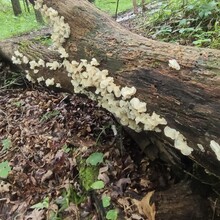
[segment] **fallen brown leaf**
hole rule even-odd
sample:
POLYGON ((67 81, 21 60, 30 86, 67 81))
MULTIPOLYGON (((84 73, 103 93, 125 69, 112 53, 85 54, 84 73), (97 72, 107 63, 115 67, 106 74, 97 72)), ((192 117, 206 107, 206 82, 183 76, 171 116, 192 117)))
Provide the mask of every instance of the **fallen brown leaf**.
POLYGON ((0 193, 7 192, 11 191, 10 190, 10 186, 12 186, 10 184, 3 181, 1 181, 0 184, 0 193))
POLYGON ((49 170, 42 176, 41 181, 42 184, 43 182, 51 177, 53 173, 51 170, 49 170))
POLYGON ((31 214, 25 217, 25 220, 31 220, 29 219, 34 220, 40 220, 44 219, 44 210, 34 209, 31 214))
POLYGON ((140 200, 133 199, 134 204, 136 205, 140 214, 143 215, 149 219, 147 220, 155 220, 155 216, 156 212, 155 204, 153 203, 151 206, 150 201, 150 200, 154 192, 155 191, 151 191, 146 194, 146 196, 144 196, 142 200, 138 201, 140 200))

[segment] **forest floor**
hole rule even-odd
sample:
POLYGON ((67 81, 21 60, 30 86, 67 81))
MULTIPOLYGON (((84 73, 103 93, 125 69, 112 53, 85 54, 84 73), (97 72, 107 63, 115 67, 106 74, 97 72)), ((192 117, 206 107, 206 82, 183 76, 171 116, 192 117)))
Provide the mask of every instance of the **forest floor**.
MULTIPOLYGON (((144 154, 126 131, 120 126, 112 115, 101 108, 94 102, 84 97, 46 89, 42 86, 32 85, 21 77, 17 77, 16 73, 2 60, 0 66, 0 153, 0 220, 25 219, 31 219, 35 220, 48 219, 55 220, 62 219, 102 219, 132 219, 136 220, 155 219, 155 213, 161 213, 153 197, 156 192, 164 192, 179 184, 187 186, 191 177, 186 175, 179 178, 170 165, 158 158, 151 160, 144 154)), ((180 209, 188 210, 186 215, 181 218, 175 217, 171 199, 170 210, 174 213, 170 219, 205 219, 215 219, 215 210, 211 210, 211 199, 206 196, 195 195, 197 203, 193 204, 194 200, 190 200, 192 207, 184 207, 184 201, 180 209), (204 201, 205 206, 200 206, 204 201)), ((126 27, 139 34, 143 34, 142 30, 135 24, 135 20, 128 20, 123 22, 126 27)), ((187 200, 189 194, 175 195, 175 191, 171 191, 176 199, 187 200)), ((165 200, 162 195, 158 194, 160 201, 165 200)), ((167 219, 160 216, 158 219, 167 219)), ((176 216, 180 216, 177 212, 176 216)))
MULTIPOLYGON (((23 88, 9 87, 0 89, 0 132, 1 146, 0 157, 2 162, 8 162, 4 169, 10 169, 7 178, 0 178, 0 220, 17 219, 104 219, 108 210, 116 210, 120 219, 146 219, 146 214, 154 216, 155 208, 148 203, 142 207, 140 199, 150 198, 153 190, 167 187, 169 182, 173 182, 168 168, 159 160, 152 163, 145 157, 136 144, 116 121, 112 115, 97 106, 97 104, 86 98, 61 92, 57 93, 42 87, 30 85, 24 79, 19 78, 12 84, 22 84, 23 88), (103 160, 92 166, 86 163, 86 159, 95 152, 103 153, 103 160), (102 180, 105 186, 98 190, 94 190, 89 186, 97 180, 102 180), (103 197, 110 197, 109 206, 105 208, 102 203, 103 197)), ((2 79, 6 76, 14 74, 5 63, 1 62, 0 74, 2 79)), ((108 219, 115 219, 114 215, 108 219)), ((1 173, 4 167, 0 167, 1 173)))

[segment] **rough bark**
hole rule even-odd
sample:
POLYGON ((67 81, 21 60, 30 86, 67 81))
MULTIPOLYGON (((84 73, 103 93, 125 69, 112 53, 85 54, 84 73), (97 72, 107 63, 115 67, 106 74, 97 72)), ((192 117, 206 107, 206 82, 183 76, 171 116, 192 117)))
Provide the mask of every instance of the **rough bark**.
POLYGON ((41 24, 45 24, 44 23, 43 17, 40 11, 35 9, 34 9, 36 21, 41 24))
POLYGON ((169 189, 164 191, 159 192, 155 192, 152 199, 151 200, 155 202, 157 211, 156 214, 156 219, 159 220, 174 220, 172 219, 184 220, 188 219, 189 220, 198 220, 211 219, 216 216, 210 216, 210 213, 212 213, 210 209, 211 209, 208 203, 205 199, 200 196, 193 193, 188 183, 180 183, 173 186, 169 189))
POLYGON ((22 12, 19 0, 11 0, 13 11, 14 15, 17 16, 22 13, 22 12))
MULTIPOLYGON (((181 132, 187 139, 188 145, 194 149, 189 158, 194 161, 206 169, 210 173, 220 178, 220 164, 210 146, 210 141, 213 140, 220 144, 220 51, 216 50, 181 46, 174 44, 159 42, 148 39, 130 32, 122 27, 107 15, 97 9, 86 0, 68 0, 62 1, 52 0, 48 0, 44 2, 58 11, 60 15, 64 16, 71 29, 71 34, 70 38, 64 46, 70 55, 70 59, 79 60, 83 58, 90 60, 94 56, 100 63, 100 68, 109 70, 110 74, 114 77, 116 84, 123 86, 135 86, 138 90, 136 96, 142 101, 147 103, 148 112, 155 112, 163 117, 167 120, 169 126, 181 132), (176 59, 182 68, 178 71, 169 67, 167 62, 171 59, 176 59), (202 144, 206 152, 202 152, 198 147, 197 144, 202 144)), ((12 55, 14 50, 19 49, 30 57, 37 58, 42 58, 49 60, 56 58, 56 54, 45 46, 39 44, 39 42, 26 40, 22 41, 20 37, 15 40, 2 42, 0 44, 0 54, 9 59, 12 55)), ((140 135, 144 138, 147 136, 153 141, 170 161, 174 163, 175 158, 180 161, 177 150, 171 147, 174 145, 172 140, 164 136, 163 132, 159 133, 152 132, 144 133, 140 135)), ((44 69, 35 76, 45 75, 48 77, 53 77, 61 82, 63 88, 72 91, 72 86, 63 69, 52 72, 44 69)))

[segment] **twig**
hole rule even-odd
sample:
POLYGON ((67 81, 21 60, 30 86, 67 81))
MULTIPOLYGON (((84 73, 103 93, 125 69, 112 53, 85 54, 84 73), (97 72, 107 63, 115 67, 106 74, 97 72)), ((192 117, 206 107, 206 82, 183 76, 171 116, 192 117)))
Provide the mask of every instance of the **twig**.
POLYGON ((117 2, 115 14, 115 20, 117 20, 118 12, 119 0, 117 0, 117 2))

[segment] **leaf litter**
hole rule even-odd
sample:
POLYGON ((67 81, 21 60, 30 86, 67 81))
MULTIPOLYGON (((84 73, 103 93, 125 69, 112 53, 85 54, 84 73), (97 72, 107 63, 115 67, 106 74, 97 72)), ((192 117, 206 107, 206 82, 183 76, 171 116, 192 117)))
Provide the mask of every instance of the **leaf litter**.
MULTIPOLYGON (((61 209, 62 205, 57 201, 64 199, 63 192, 70 190, 66 185, 71 185, 79 196, 84 194, 79 177, 78 162, 77 158, 86 159, 94 166, 99 166, 99 174, 97 178, 98 183, 102 181, 102 187, 98 187, 96 198, 101 204, 103 193, 111 199, 110 208, 115 208, 127 219, 132 219, 131 216, 135 213, 139 214, 137 208, 125 209, 121 202, 128 186, 132 191, 131 182, 137 181, 136 176, 132 174, 137 172, 137 167, 131 157, 123 148, 133 143, 119 126, 111 114, 98 107, 96 103, 84 97, 62 93, 57 93, 40 88, 34 88, 30 89, 20 89, 0 90, 0 136, 1 144, 0 149, 4 149, 1 153, 1 160, 10 164, 11 170, 8 175, 6 182, 2 180, 0 187, 0 196, 6 200, 0 200, 1 207, 0 218, 9 220, 16 217, 19 219, 50 219, 57 214, 62 219, 75 215, 77 219, 84 219, 92 217, 97 220, 99 215, 99 209, 105 209, 101 206, 92 204, 97 203, 89 193, 86 193, 85 199, 76 206, 71 199, 67 205, 61 209), (43 205, 43 200, 48 197, 48 207, 43 205), (79 213, 85 213, 81 217, 79 213), (50 207, 56 207, 54 210, 50 207), (91 154, 93 157, 91 161, 91 154)), ((108 210, 104 210, 106 215, 108 210)))

